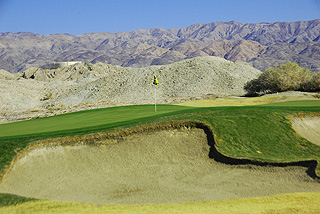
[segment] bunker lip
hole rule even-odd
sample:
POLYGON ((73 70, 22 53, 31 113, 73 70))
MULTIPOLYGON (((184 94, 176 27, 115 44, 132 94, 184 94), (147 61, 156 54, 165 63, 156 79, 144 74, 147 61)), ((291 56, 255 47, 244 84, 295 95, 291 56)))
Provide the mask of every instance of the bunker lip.
POLYGON ((202 122, 194 121, 174 121, 170 122, 151 124, 123 130, 80 136, 58 138, 40 141, 33 143, 17 155, 1 178, 0 191, 25 196, 45 199, 101 203, 135 204, 140 203, 166 203, 190 201, 197 201, 260 196, 294 192, 320 191, 320 183, 310 177, 316 178, 314 171, 317 161, 305 161, 293 163, 268 163, 244 159, 242 160, 231 158, 219 153, 215 147, 215 137, 210 126, 202 122), (18 180, 22 177, 28 177, 28 170, 24 172, 23 176, 18 176, 20 172, 18 167, 31 161, 38 161, 38 165, 34 168, 31 163, 28 169, 42 168, 35 178, 40 177, 34 184, 30 180, 26 181, 18 180), (46 169, 47 165, 59 170, 50 177, 50 170, 46 169), (53 162, 61 160, 59 166, 55 166, 53 162), (17 180, 10 182, 10 177, 17 180), (290 188, 285 187, 291 182, 290 188), (32 183, 28 186, 27 181, 32 183), (26 191, 27 186, 31 187, 26 191))

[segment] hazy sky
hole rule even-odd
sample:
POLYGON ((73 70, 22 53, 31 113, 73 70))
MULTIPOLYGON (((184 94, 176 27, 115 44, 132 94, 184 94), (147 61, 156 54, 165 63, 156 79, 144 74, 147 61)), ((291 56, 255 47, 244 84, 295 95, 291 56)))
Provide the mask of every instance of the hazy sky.
POLYGON ((186 27, 192 24, 199 23, 209 23, 215 21, 230 21, 234 20, 238 22, 245 23, 273 22, 280 21, 303 21, 316 19, 320 19, 320 0, 0 0, 0 32, 31 32, 44 34, 70 33, 75 35, 93 32, 110 32, 115 33, 121 31, 129 31, 137 29, 147 29, 155 27, 160 27, 165 29, 186 27))

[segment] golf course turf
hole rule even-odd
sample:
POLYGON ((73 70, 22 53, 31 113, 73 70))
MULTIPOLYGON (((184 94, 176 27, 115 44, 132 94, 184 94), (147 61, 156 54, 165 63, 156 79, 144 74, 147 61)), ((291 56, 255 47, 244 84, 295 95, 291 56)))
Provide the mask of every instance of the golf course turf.
POLYGON ((292 128, 290 119, 291 115, 302 113, 320 113, 320 101, 304 101, 256 106, 228 107, 212 107, 202 108, 166 105, 158 105, 157 112, 154 112, 154 106, 150 105, 118 107, 79 112, 52 117, 4 124, 0 125, 0 149, 1 153, 0 162, 3 172, 16 155, 16 151, 21 151, 34 141, 51 138, 81 135, 102 132, 115 131, 139 126, 142 127, 148 124, 162 124, 174 121, 196 121, 207 125, 211 131, 215 142, 214 147, 217 153, 224 157, 220 160, 234 164, 249 163, 258 166, 267 164, 284 166, 291 165, 298 165, 308 168, 307 173, 310 178, 317 180, 316 176, 319 172, 320 147, 299 136, 292 128))

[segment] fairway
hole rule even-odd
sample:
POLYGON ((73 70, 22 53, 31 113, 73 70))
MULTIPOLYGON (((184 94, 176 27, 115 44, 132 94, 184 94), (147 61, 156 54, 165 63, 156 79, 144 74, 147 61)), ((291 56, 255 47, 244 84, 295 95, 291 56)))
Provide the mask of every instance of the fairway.
POLYGON ((175 104, 175 105, 195 107, 211 107, 232 106, 252 106, 259 105, 288 106, 292 106, 296 104, 293 103, 298 103, 295 105, 310 106, 311 102, 319 106, 319 100, 316 93, 307 93, 288 91, 290 92, 282 92, 278 94, 270 94, 259 97, 235 97, 217 98, 213 99, 195 100, 186 101, 181 103, 175 104))
POLYGON ((157 110, 155 113, 154 105, 142 105, 138 106, 131 106, 113 107, 102 109, 90 110, 66 114, 45 118, 36 119, 5 124, 0 124, 0 137, 4 137, 13 136, 34 134, 55 132, 79 129, 84 129, 88 130, 88 128, 93 127, 104 126, 108 128, 113 127, 122 123, 130 121, 136 122, 143 118, 157 116, 183 110, 191 109, 192 107, 167 105, 159 105, 157 110))
POLYGON ((306 100, 302 101, 297 101, 281 102, 275 103, 265 104, 265 106, 269 106, 284 107, 320 107, 320 100, 306 100))

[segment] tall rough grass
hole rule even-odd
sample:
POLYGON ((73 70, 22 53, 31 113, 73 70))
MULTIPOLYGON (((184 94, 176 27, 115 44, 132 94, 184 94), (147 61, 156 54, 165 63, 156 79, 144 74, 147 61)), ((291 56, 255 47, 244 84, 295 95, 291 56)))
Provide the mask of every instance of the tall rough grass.
POLYGON ((273 68, 271 68, 262 73, 258 78, 247 82, 244 88, 248 93, 247 96, 260 95, 270 93, 289 91, 320 91, 320 73, 313 73, 308 69, 301 67, 295 63, 286 63, 273 68))

